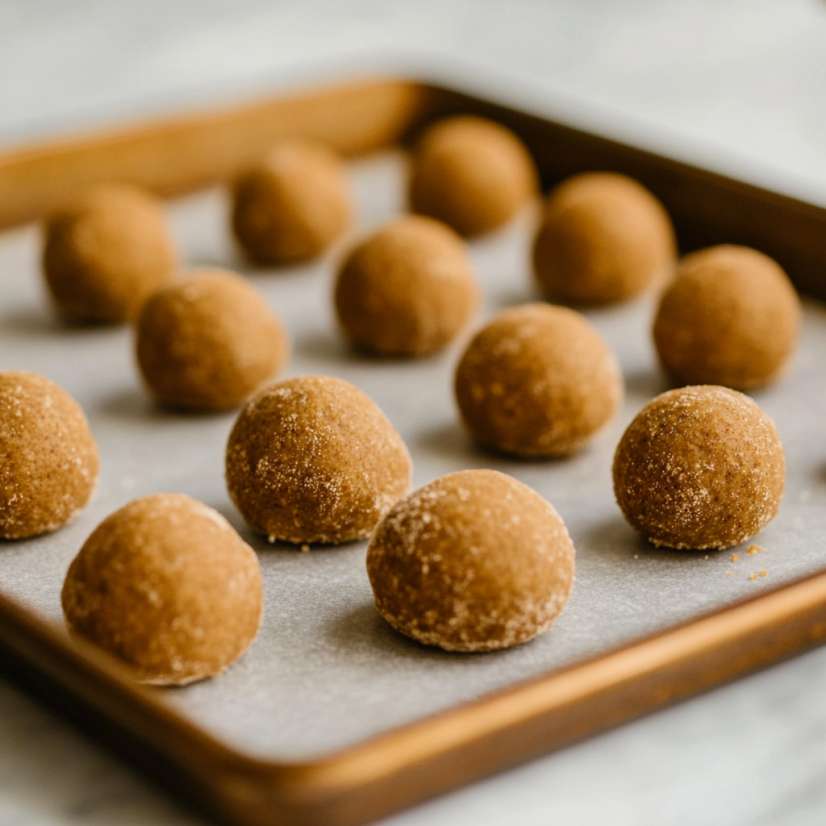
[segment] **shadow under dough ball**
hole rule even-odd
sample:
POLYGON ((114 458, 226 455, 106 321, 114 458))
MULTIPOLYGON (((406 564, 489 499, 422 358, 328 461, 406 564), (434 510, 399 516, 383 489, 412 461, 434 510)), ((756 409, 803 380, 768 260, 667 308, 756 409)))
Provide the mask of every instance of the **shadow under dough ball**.
POLYGON ((723 387, 697 386, 668 391, 648 403, 633 420, 617 446, 613 466, 614 491, 618 503, 630 524, 654 545, 682 549, 722 549, 738 545, 758 533, 777 513, 783 493, 785 468, 784 451, 772 420, 748 396, 723 387))
POLYGON ((161 685, 182 685, 221 673, 244 653, 257 634, 262 614, 262 580, 257 556, 222 516, 214 510, 183 494, 158 494, 134 500, 105 519, 88 538, 68 570, 62 590, 62 608, 70 629, 133 667, 140 682, 161 685))
POLYGON ((46 223, 43 268, 46 283, 59 315, 68 321, 84 323, 122 323, 135 316, 146 297, 158 288, 172 281, 177 265, 175 249, 162 207, 152 196, 136 188, 124 185, 105 185, 93 189, 51 216, 46 223))
POLYGON ((354 385, 335 377, 311 376, 285 380, 268 387, 250 400, 240 414, 230 434, 226 454, 226 479, 230 496, 253 530, 274 542, 339 544, 367 537, 387 510, 408 490, 411 473, 411 459, 399 434, 375 403, 354 385))
POLYGON ((465 244, 450 228, 435 220, 417 216, 405 216, 389 223, 354 248, 344 261, 337 278, 334 300, 339 321, 347 337, 356 347, 376 354, 390 356, 422 356, 439 350, 454 338, 467 322, 478 304, 479 295, 465 244))
POLYGON ((681 262, 675 279, 662 296, 653 328, 654 341, 662 366, 676 382, 683 384, 718 384, 744 390, 765 386, 778 376, 796 348, 800 319, 800 302, 791 282, 776 262, 758 251, 742 246, 722 245, 687 255, 681 262))
POLYGON ((0 377, 0 539, 22 539, 54 531, 69 521, 91 498, 99 471, 98 451, 82 409, 63 389, 42 376, 23 372, 1 372, 0 377))
POLYGON ((456 398, 465 426, 480 444, 510 454, 527 457, 551 457, 568 455, 578 450, 614 416, 622 396, 622 379, 616 358, 597 332, 581 314, 566 308, 536 303, 511 308, 500 313, 476 334, 469 344, 456 369, 454 386, 456 398))
POLYGON ((632 179, 615 173, 584 173, 568 179, 553 190, 546 201, 533 249, 534 273, 542 292, 549 300, 582 305, 597 305, 621 301, 637 295, 657 280, 670 275, 676 255, 674 232, 670 219, 661 203, 644 187, 632 179))
POLYGON ((399 502, 382 521, 371 540, 367 555, 367 568, 378 611, 395 629, 419 642, 452 651, 474 652, 501 649, 523 643, 545 631, 564 608, 573 586, 575 557, 574 548, 563 521, 551 505, 533 490, 509 476, 490 470, 465 470, 440 477, 399 502))
POLYGON ((236 407, 284 365, 289 347, 283 327, 260 294, 241 277, 233 273, 215 270, 194 271, 179 282, 157 292, 144 303, 136 327, 136 351, 138 364, 146 384, 158 401, 169 406, 195 410, 220 410, 236 407))
POLYGON ((510 220, 538 192, 538 175, 532 157, 523 143, 511 130, 490 120, 471 116, 459 116, 440 121, 426 131, 416 145, 411 162, 409 185, 409 201, 411 210, 443 221, 463 235, 474 236, 496 229, 510 220))
POLYGON ((285 141, 275 146, 263 160, 238 177, 233 187, 232 226, 238 242, 251 260, 262 265, 295 263, 315 258, 327 249, 349 226, 352 211, 350 190, 345 169, 339 158, 323 145, 299 141, 285 141))

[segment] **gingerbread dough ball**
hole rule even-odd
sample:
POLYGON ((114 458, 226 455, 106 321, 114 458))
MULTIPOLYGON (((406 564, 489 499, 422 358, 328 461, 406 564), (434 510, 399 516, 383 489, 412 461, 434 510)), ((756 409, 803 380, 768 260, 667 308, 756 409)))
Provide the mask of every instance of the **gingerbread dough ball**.
POLYGON ((232 225, 238 241, 251 260, 262 265, 294 263, 314 258, 326 250, 348 227, 351 217, 351 197, 344 167, 335 154, 324 146, 308 142, 286 141, 277 145, 262 162, 242 174, 235 183, 233 192, 232 225))
POLYGON ((526 147, 514 133, 497 123, 479 117, 461 116, 444 120, 429 128, 422 137, 414 153, 409 184, 409 202, 412 210, 442 220, 463 235, 474 236, 496 229, 510 220, 538 191, 538 177, 534 163, 526 147))
POLYGON ((455 395, 466 427, 480 444, 506 453, 529 457, 548 457, 569 455, 579 449, 614 415, 622 395, 622 381, 616 358, 596 331, 581 314, 566 308, 537 303, 511 308, 499 314, 472 339, 458 365, 455 376, 455 395))
POLYGON ((405 216, 388 224, 356 247, 346 259, 339 273, 335 291, 335 304, 339 320, 346 335, 356 347, 381 355, 396 356, 421 356, 439 350, 455 337, 468 320, 478 303, 478 291, 465 245, 455 233, 442 223, 425 217, 405 216))
POLYGON ((146 297, 158 288, 172 281, 176 268, 176 256, 173 242, 160 204, 147 193, 127 185, 105 185, 92 190, 52 216, 46 223, 43 268, 47 285, 59 314, 70 322, 122 323, 135 316, 146 297))
POLYGON ((777 514, 784 487, 784 452, 772 420, 748 397, 730 389, 714 386, 694 386, 663 393, 644 407, 629 426, 617 447, 613 468, 614 488, 617 501, 630 524, 654 545, 682 549, 721 549, 734 546, 754 536, 777 514))
POLYGON ((288 344, 283 328, 262 297, 242 278, 228 271, 197 271, 178 283, 157 292, 144 304, 136 327, 136 348, 138 364, 148 388, 162 404, 196 410, 220 410, 236 407, 284 365, 287 356, 288 344))
POLYGON ((653 282, 669 275, 673 267, 675 255, 675 240, 671 222, 663 206, 647 189, 628 177, 612 173, 585 173, 569 179, 554 189, 548 198, 533 249, 534 271, 541 289, 549 300, 585 305, 603 304, 625 300, 641 292, 653 282))
POLYGON ((654 324, 654 340, 662 365, 675 381, 684 384, 717 384, 745 390, 762 386, 772 381, 782 370, 796 347, 800 315, 800 301, 786 274, 772 259, 751 248, 725 245, 714 247, 685 256, 678 269, 677 276, 662 297, 654 324))
POLYGON ((382 521, 369 544, 366 564, 378 611, 396 630, 425 644, 449 650, 469 652, 501 649, 523 643, 548 629, 567 602, 574 580, 574 547, 563 522, 552 506, 533 490, 509 476, 490 470, 465 470, 436 479, 397 504, 382 521))
POLYGON ((226 456, 226 477, 229 493, 251 528, 273 542, 306 543, 342 543, 367 537, 387 510, 405 493, 410 483, 411 461, 401 437, 374 402, 355 386, 340 379, 322 376, 294 378, 274 384, 250 400, 237 419, 228 442, 226 456))
POLYGON ((135 500, 106 518, 88 538, 68 570, 62 592, 63 613, 70 628, 133 667, 140 681, 160 685, 182 685, 221 673, 244 653, 258 632, 262 609, 262 581, 257 556, 218 512, 183 494, 158 494, 135 500))
POLYGON ((53 531, 64 525, 89 501, 96 483, 99 467, 97 448, 81 407, 60 387, 42 376, 23 372, 0 372, 0 539, 21 539, 53 531))

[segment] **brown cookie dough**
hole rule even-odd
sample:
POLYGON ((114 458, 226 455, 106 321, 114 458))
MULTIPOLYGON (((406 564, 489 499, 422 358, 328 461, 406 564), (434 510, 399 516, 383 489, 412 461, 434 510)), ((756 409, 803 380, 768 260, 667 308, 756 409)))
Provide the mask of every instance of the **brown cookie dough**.
POLYGON ((575 552, 566 527, 554 508, 533 490, 509 476, 490 470, 465 470, 438 478, 398 503, 381 522, 369 545, 366 564, 378 611, 396 630, 425 644, 453 651, 489 651, 521 644, 546 631, 565 606, 573 584, 575 552))
POLYGON ((800 301, 786 274, 770 257, 743 246, 721 245, 687 255, 681 262, 675 279, 662 296, 653 329, 654 341, 662 366, 679 384, 717 384, 745 390, 769 384, 782 370, 796 348, 800 318, 800 301))
POLYGON ((98 451, 83 411, 70 395, 48 379, 32 373, 18 372, 0 372, 0 539, 21 539, 53 531, 64 525, 89 501, 96 483, 99 467, 98 451))
POLYGON ((226 479, 230 496, 253 530, 274 542, 338 544, 367 537, 384 514, 409 488, 412 461, 400 436, 375 403, 354 385, 335 377, 313 376, 284 380, 269 387, 248 402, 235 423, 228 442, 226 454, 226 479))
POLYGON ((105 519, 88 538, 68 570, 62 592, 62 606, 69 628, 133 667, 140 682, 162 685, 181 685, 219 674, 244 654, 258 632, 262 609, 262 581, 257 556, 219 513, 184 494, 158 494, 134 500, 105 519))
POLYGON ((468 346, 456 370, 454 386, 457 401, 465 426, 481 445, 508 453, 526 457, 563 456, 577 451, 614 415, 622 396, 622 381, 616 358, 596 331, 582 315, 570 309, 539 303, 511 308, 499 314, 476 334, 468 346))
POLYGON ((624 434, 616 450, 613 467, 614 488, 617 501, 630 524, 655 545, 681 549, 722 549, 737 545, 758 533, 777 514, 784 487, 784 452, 772 420, 747 396, 732 390, 715 386, 696 386, 669 391, 655 398, 641 410, 624 434))

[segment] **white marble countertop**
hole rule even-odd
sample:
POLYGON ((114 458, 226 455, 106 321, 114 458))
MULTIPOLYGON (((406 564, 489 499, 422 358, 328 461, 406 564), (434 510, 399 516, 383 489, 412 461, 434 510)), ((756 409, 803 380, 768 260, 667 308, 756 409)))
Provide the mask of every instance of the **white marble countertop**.
MULTIPOLYGON (((232 97, 232 90, 261 91, 324 64, 354 63, 364 68, 399 60, 416 66, 447 61, 506 75, 535 94, 546 94, 673 149, 826 202, 826 4, 812 0, 576 0, 503 3, 364 0, 353 2, 168 2, 149 0, 134 5, 102 0, 34 0, 24 3, 0 0, 0 144, 168 107, 174 102, 232 97)), ((826 700, 826 650, 821 650, 391 819, 396 826, 551 822, 674 825, 821 824, 826 816, 826 700)), ((0 679, 0 825, 200 823, 123 765, 0 679)))

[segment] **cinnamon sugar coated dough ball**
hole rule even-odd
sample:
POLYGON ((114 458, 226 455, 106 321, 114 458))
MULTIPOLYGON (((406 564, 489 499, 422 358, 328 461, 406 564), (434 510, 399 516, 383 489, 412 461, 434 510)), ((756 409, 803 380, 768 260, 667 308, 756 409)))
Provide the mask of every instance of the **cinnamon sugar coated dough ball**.
POLYGON ((66 523, 87 504, 93 492, 99 471, 98 451, 83 411, 70 395, 48 379, 32 373, 18 372, 0 372, 0 539, 21 539, 54 531, 66 523))
POLYGON ((744 390, 766 385, 780 373, 796 347, 800 320, 800 301, 785 272, 768 256, 747 247, 724 245, 710 248, 686 256, 679 266, 676 278, 663 295, 656 316, 653 335, 661 363, 674 380, 683 384, 718 384, 744 390))
POLYGON ((262 580, 257 556, 219 513, 186 495, 165 493, 140 498, 111 514, 95 529, 69 567, 62 590, 62 608, 70 629, 131 666, 141 682, 160 685, 181 685, 219 674, 238 659, 247 649, 257 634, 262 614, 262 580))
POLYGON ((248 402, 236 421, 228 441, 226 456, 226 478, 230 496, 253 530, 274 542, 338 544, 368 537, 378 521, 409 487, 412 464, 403 440, 375 403, 359 389, 344 380, 322 376, 292 378, 272 385, 248 402))
POLYGON ((428 129, 421 138, 413 154, 409 188, 409 200, 412 211, 428 215, 443 221, 463 235, 474 236, 496 229, 510 220, 538 192, 538 175, 531 155, 517 136, 507 128, 484 118, 469 116, 460 116, 443 120, 428 129))
POLYGON ((478 332, 469 344, 456 369, 454 386, 457 401, 465 426, 481 445, 511 454, 528 457, 563 456, 579 450, 615 413, 622 396, 622 380, 616 358, 597 332, 581 314, 566 308, 537 303, 515 307, 502 312, 478 332))
POLYGON ((568 179, 552 191, 546 203, 533 250, 534 272, 543 293, 549 300, 584 305, 594 305, 622 301, 641 292, 654 282, 669 275, 675 260, 675 240, 670 218, 661 204, 648 190, 632 179, 615 173, 585 173, 568 179))
POLYGON ((343 233, 350 223, 352 209, 348 180, 342 163, 334 153, 322 145, 309 142, 285 141, 275 146, 263 161, 249 169, 238 178, 233 189, 232 226, 238 241, 250 259, 260 264, 283 264, 307 260, 319 256, 343 233))
POLYGON ((533 490, 509 476, 490 470, 465 470, 440 477, 399 502, 382 521, 371 540, 367 555, 367 568, 378 611, 396 630, 425 644, 453 651, 489 651, 521 644, 547 630, 567 602, 574 581, 575 550, 563 522, 552 506, 533 490))
POLYGON ((194 271, 184 279, 155 293, 143 306, 136 328, 136 350, 139 367, 150 391, 162 404, 197 410, 220 410, 236 407, 282 367, 287 357, 288 345, 282 325, 256 290, 242 278, 232 273, 216 270, 194 271))
POLYGON ((175 249, 162 207, 152 196, 134 187, 123 185, 105 185, 93 189, 50 217, 46 223, 43 268, 47 286, 59 314, 70 322, 122 323, 135 316, 145 298, 156 289, 172 281, 177 266, 175 249))
POLYGON ((464 243, 452 230, 438 221, 418 216, 406 216, 391 222, 357 246, 345 260, 339 272, 335 290, 335 305, 340 323, 346 335, 355 346, 377 354, 393 356, 417 356, 431 353, 444 347, 462 329, 478 304, 478 291, 464 243))
POLYGON ((749 397, 735 391, 717 386, 694 386, 665 392, 646 405, 631 423, 617 447, 613 467, 614 488, 617 501, 630 524, 654 545, 683 549, 722 549, 737 545, 758 533, 777 514, 784 487, 784 452, 773 422, 749 397))

